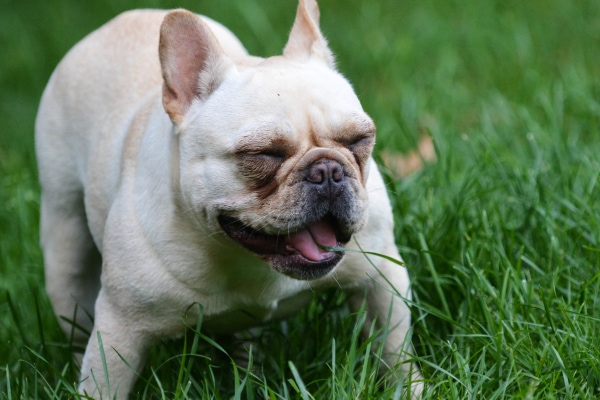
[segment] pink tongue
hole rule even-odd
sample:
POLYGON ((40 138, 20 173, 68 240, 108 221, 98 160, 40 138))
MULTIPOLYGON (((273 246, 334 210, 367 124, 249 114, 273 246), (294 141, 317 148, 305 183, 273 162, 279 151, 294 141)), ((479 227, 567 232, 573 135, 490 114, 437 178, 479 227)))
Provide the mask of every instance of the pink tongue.
POLYGON ((322 246, 332 247, 336 247, 338 243, 333 229, 331 225, 325 221, 321 220, 312 224, 305 229, 292 234, 287 237, 286 244, 292 247, 299 252, 306 258, 313 261, 319 261, 330 257, 334 254, 318 247, 317 243, 322 246))

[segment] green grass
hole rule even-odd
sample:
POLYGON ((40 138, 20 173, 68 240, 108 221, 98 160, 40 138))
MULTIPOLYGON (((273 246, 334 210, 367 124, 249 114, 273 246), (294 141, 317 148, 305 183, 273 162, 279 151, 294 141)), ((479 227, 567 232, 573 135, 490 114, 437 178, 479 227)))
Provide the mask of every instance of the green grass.
MULTIPOLYGON (((600 396, 600 268, 600 2, 593 0, 470 1, 422 0, 393 1, 322 0, 322 25, 344 73, 351 79, 364 105, 379 126, 377 151, 383 147, 408 152, 424 132, 433 136, 439 161, 403 181, 387 176, 395 212, 397 240, 414 284, 414 346, 428 387, 423 398, 482 399, 586 399, 600 396)), ((42 256, 38 246, 39 191, 33 151, 33 122, 40 93, 59 58, 84 35, 125 8, 183 6, 211 16, 231 27, 254 54, 274 54, 282 48, 294 14, 294 1, 247 0, 227 1, 140 1, 50 2, 1 0, 0 25, 0 366, 0 399, 68 398, 74 390, 76 377, 67 340, 59 329, 43 287, 42 256)), ((378 340, 358 341, 360 318, 349 313, 339 294, 330 293, 284 324, 272 324, 252 339, 251 371, 236 366, 208 337, 190 334, 185 341, 166 342, 154 347, 136 391, 151 398, 338 398, 398 398, 396 388, 380 390, 376 376, 377 357, 370 355, 378 340)))

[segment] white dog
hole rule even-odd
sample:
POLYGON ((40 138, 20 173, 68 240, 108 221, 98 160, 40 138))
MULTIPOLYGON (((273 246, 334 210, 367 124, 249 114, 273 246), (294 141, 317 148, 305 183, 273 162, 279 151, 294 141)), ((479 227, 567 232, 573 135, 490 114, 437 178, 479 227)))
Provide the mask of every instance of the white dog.
MULTIPOLYGON (((394 242, 392 213, 381 176, 371 157, 376 127, 363 110, 350 84, 336 71, 332 55, 318 27, 319 13, 315 0, 302 0, 283 55, 264 59, 248 55, 236 37, 222 25, 186 11, 130 11, 119 16, 78 43, 59 64, 43 95, 36 124, 36 143, 42 192, 41 240, 45 257, 47 289, 56 312, 92 332, 82 361, 80 390, 94 396, 128 397, 136 375, 123 361, 140 370, 148 348, 160 338, 175 337, 184 333, 184 315, 190 322, 199 312, 189 305, 200 304, 203 309, 202 329, 213 332, 232 332, 293 314, 308 303, 312 292, 335 286, 348 291, 355 310, 366 300, 369 320, 389 330, 383 351, 387 365, 419 378, 418 370, 405 360, 409 357, 409 280, 405 268, 387 260, 353 252, 333 251, 332 247, 357 248, 356 242, 364 249, 400 259, 394 242), (108 377, 104 372, 98 337, 102 340, 108 377)), ((89 339, 76 329, 76 340, 83 344, 89 339)), ((70 332, 73 324, 61 321, 65 331, 70 332)), ((420 392, 419 382, 412 389, 420 392)))

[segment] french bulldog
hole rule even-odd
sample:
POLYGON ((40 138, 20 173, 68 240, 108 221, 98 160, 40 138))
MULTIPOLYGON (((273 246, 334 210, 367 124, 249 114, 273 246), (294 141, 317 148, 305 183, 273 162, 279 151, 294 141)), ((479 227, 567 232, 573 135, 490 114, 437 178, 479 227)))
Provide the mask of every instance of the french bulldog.
POLYGON ((409 283, 406 268, 383 257, 367 257, 359 248, 401 260, 394 242, 392 211, 381 176, 371 156, 375 138, 375 124, 364 111, 349 82, 336 69, 334 58, 319 28, 319 11, 315 0, 300 0, 295 21, 282 55, 267 58, 251 57, 233 34, 214 20, 185 11, 140 10, 123 13, 82 40, 60 61, 43 94, 36 122, 36 149, 41 187, 41 243, 44 254, 47 291, 64 330, 86 349, 82 360, 80 391, 94 397, 127 398, 143 363, 148 348, 162 338, 182 336, 187 322, 201 317, 192 304, 202 305, 202 328, 208 332, 230 333, 294 314, 308 303, 315 291, 336 286, 348 292, 352 309, 357 310, 366 302, 367 324, 387 329, 383 352, 385 366, 413 378, 412 394, 421 392, 420 374, 411 361, 409 283))

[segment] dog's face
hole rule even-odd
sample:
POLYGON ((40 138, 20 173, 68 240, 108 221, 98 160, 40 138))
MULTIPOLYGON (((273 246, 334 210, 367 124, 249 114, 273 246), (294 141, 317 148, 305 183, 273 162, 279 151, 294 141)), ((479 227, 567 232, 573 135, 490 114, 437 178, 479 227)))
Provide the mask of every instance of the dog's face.
POLYGON ((339 74, 319 64, 313 66, 291 62, 281 57, 235 74, 200 107, 196 125, 191 123, 183 143, 188 147, 182 190, 188 193, 191 204, 204 210, 234 241, 263 258, 276 270, 298 279, 314 279, 327 274, 341 260, 343 253, 324 250, 319 245, 332 247, 343 246, 366 222, 367 197, 365 186, 369 159, 374 142, 375 127, 360 105, 350 86, 339 74), (198 176, 195 171, 203 171, 203 177, 198 176), (206 182, 201 187, 192 182, 206 182))
POLYGON ((283 55, 242 65, 223 59, 210 71, 213 75, 205 83, 204 94, 196 95, 187 107, 181 120, 174 118, 166 100, 165 107, 178 126, 180 138, 180 189, 184 206, 192 211, 201 223, 226 233, 228 238, 268 262, 273 269, 296 279, 317 279, 329 273, 343 257, 343 253, 330 251, 326 247, 344 246, 365 223, 367 216, 367 195, 365 187, 371 153, 375 139, 375 126, 363 110, 349 83, 333 69, 328 57, 300 57, 293 50, 290 56, 289 43, 283 55))

